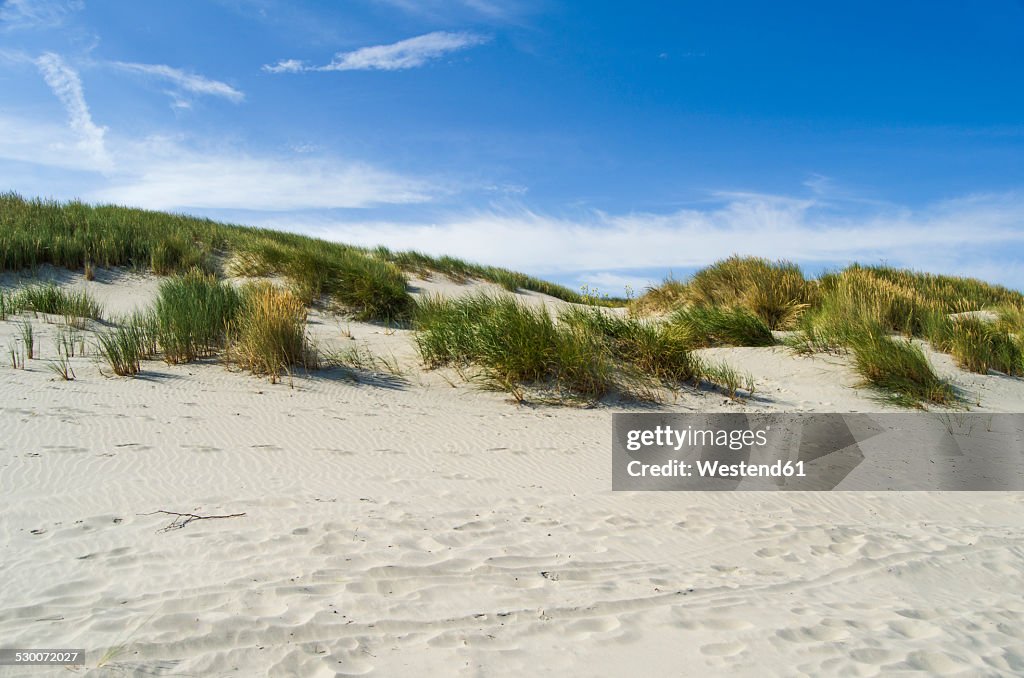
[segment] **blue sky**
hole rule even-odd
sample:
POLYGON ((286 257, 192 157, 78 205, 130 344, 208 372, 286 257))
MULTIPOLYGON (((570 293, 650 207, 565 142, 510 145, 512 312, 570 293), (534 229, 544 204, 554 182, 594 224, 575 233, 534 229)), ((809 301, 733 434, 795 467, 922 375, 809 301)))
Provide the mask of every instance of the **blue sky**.
POLYGON ((275 0, 234 0, 149 3, 84 0, 7 0, 0 4, 0 190, 186 212, 357 243, 449 254, 617 293, 738 253, 796 260, 812 272, 854 260, 973 275, 1020 288, 1024 281, 1024 2, 789 3, 785 2, 567 3, 539 0, 359 0, 300 4, 275 0))

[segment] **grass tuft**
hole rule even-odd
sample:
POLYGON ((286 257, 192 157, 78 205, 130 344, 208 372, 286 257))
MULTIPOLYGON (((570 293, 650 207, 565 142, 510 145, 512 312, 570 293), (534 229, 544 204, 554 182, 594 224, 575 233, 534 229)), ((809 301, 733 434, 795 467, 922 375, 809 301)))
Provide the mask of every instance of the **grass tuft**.
POLYGON ((414 317, 417 345, 425 364, 431 367, 453 364, 475 364, 481 368, 487 382, 494 387, 519 394, 521 385, 535 385, 596 400, 614 388, 614 378, 610 352, 601 337, 585 326, 555 323, 545 308, 530 307, 509 296, 477 294, 451 300, 433 295, 419 301, 414 317))
POLYGON ((20 312, 22 309, 19 296, 2 289, 0 289, 0 321, 5 321, 9 315, 13 315, 20 312))
POLYGON ((276 383, 281 374, 290 371, 291 366, 300 366, 314 370, 318 363, 317 352, 309 343, 306 333, 306 309, 302 301, 291 292, 277 288, 269 283, 258 283, 243 288, 241 308, 230 329, 230 356, 232 361, 256 374, 269 376, 272 383, 276 383))
POLYGON ((19 344, 15 342, 10 342, 8 345, 8 357, 12 369, 25 369, 25 355, 23 347, 19 344))
POLYGON ((674 326, 617 316, 594 308, 571 307, 559 314, 559 322, 571 326, 577 326, 604 338, 613 356, 645 375, 665 383, 677 383, 691 380, 699 373, 691 351, 688 337, 674 326))
POLYGON ((19 325, 19 332, 22 343, 25 348, 25 354, 30 361, 35 358, 35 338, 33 326, 29 321, 22 321, 19 325))
POLYGON ((48 361, 47 367, 64 381, 72 381, 76 379, 75 371, 71 368, 69 357, 63 354, 59 354, 57 359, 48 361))
POLYGON ((510 392, 522 401, 525 386, 557 391, 560 399, 596 400, 614 391, 633 398, 657 401, 660 388, 700 379, 700 364, 690 352, 684 335, 672 326, 612 315, 595 308, 576 307, 563 310, 555 321, 544 307, 530 307, 512 297, 481 294, 455 299, 428 297, 419 302, 414 318, 417 346, 427 367, 477 365, 490 385, 510 392))
POLYGON ((853 355, 854 368, 866 384, 878 390, 886 401, 906 407, 920 407, 924 404, 950 405, 956 401, 952 387, 936 375, 920 347, 906 340, 891 338, 880 326, 867 327, 855 334, 850 345, 853 355))
POLYGON ((149 349, 146 329, 141 324, 128 324, 97 335, 97 347, 99 355, 107 362, 114 374, 121 376, 133 376, 139 373, 141 369, 141 360, 151 356, 149 349))
POLYGON ((102 307, 86 290, 67 290, 52 284, 40 285, 36 284, 22 288, 15 294, 12 306, 21 310, 29 310, 39 313, 63 316, 69 325, 81 326, 84 319, 100 319, 102 315, 102 307))
POLYGON ((156 337, 165 360, 169 364, 179 364, 212 355, 226 345, 228 327, 235 318, 242 303, 240 292, 229 284, 217 281, 215 277, 194 269, 184 275, 168 279, 161 283, 154 309, 156 337))
POLYGON ((716 385, 732 400, 737 400, 741 398, 741 389, 746 392, 746 397, 753 396, 756 390, 755 379, 751 373, 741 373, 730 365, 724 362, 715 363, 701 362, 698 366, 700 375, 702 379, 716 385))
POLYGON ((950 321, 946 342, 948 350, 960 368, 978 373, 985 374, 993 370, 1012 376, 1024 376, 1024 352, 1019 339, 1013 337, 1004 329, 991 323, 973 317, 962 317, 950 321))
POLYGON ((629 303, 630 314, 635 316, 662 315, 670 312, 685 303, 686 284, 670 276, 663 281, 661 285, 649 287, 644 293, 629 303))
POLYGON ((690 345, 694 347, 737 346, 771 346, 777 343, 767 323, 754 313, 742 307, 729 308, 708 306, 692 306, 679 309, 669 317, 669 324, 686 337, 690 345))

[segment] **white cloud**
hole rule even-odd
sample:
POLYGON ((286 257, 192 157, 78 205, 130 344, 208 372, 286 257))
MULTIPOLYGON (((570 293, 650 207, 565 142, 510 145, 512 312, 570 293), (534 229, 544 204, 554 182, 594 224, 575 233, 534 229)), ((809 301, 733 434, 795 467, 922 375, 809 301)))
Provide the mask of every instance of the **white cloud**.
POLYGON ((6 30, 16 30, 32 28, 55 28, 60 26, 70 14, 81 9, 85 4, 80 0, 5 0, 0 7, 0 27, 6 30))
MULTIPOLYGON (((370 207, 385 204, 426 203, 445 190, 427 181, 403 175, 360 162, 314 154, 312 145, 301 158, 250 154, 231 147, 199 148, 180 139, 152 137, 141 141, 107 136, 107 129, 93 123, 78 73, 57 54, 46 53, 33 61, 67 112, 68 124, 0 114, 0 159, 19 162, 32 168, 0 165, 0 185, 32 194, 126 204, 155 209, 237 209, 266 211, 370 207), (68 184, 66 170, 89 173, 73 182, 79 187, 72 195, 61 195, 60 186, 68 184)), ((121 64, 126 67, 167 78, 190 92, 237 98, 229 86, 163 66, 121 64)), ((188 106, 188 100, 181 99, 175 105, 188 106)))
POLYGON ((271 73, 292 73, 307 70, 307 67, 303 61, 295 59, 280 60, 277 64, 271 65, 263 65, 262 70, 271 73))
POLYGON ((61 56, 54 53, 44 53, 35 62, 48 85, 63 105, 67 113, 70 128, 78 136, 77 146, 82 150, 102 169, 109 168, 111 161, 105 146, 105 138, 106 128, 98 126, 94 123, 85 100, 81 81, 77 72, 66 63, 61 56))
POLYGON ((132 205, 154 209, 227 209, 268 211, 370 207, 388 204, 422 203, 431 201, 449 189, 423 179, 396 173, 362 162, 317 153, 315 146, 307 145, 301 157, 247 153, 235 147, 201 148, 180 138, 151 137, 140 141, 106 134, 107 130, 92 122, 77 74, 56 55, 46 54, 36 62, 67 111, 70 124, 0 114, 0 159, 23 164, 19 166, 0 162, 0 185, 25 193, 132 205), (70 183, 78 187, 69 194, 59 189, 72 179, 65 171, 87 172, 70 183))
POLYGON ((452 32, 438 31, 390 44, 365 47, 353 51, 337 53, 331 63, 323 66, 308 66, 304 62, 293 59, 280 60, 277 64, 264 66, 263 70, 273 73, 312 71, 385 70, 402 70, 421 66, 431 60, 439 58, 449 53, 485 43, 489 38, 470 32, 452 32))
POLYGON ((114 66, 127 71, 139 73, 169 81, 178 91, 171 94, 175 101, 175 107, 189 107, 188 101, 177 95, 183 92, 193 94, 220 97, 236 103, 241 102, 244 98, 244 93, 226 83, 183 71, 168 65, 118 62, 113 62, 114 66))
POLYGON ((426 203, 446 192, 446 188, 416 177, 402 175, 364 163, 310 153, 297 157, 249 154, 228 146, 212 149, 194 147, 180 138, 151 138, 141 141, 112 137, 107 140, 108 163, 99 164, 90 150, 82 148, 69 128, 51 123, 29 121, 0 114, 0 159, 31 165, 33 170, 0 162, 0 185, 27 194, 124 204, 158 210, 221 209, 268 211, 370 207, 389 204, 426 203), (59 187, 74 186, 70 194, 59 187), (88 173, 70 176, 67 171, 88 173))
POLYGON ((361 208, 384 204, 419 203, 429 201, 436 188, 424 181, 392 173, 363 164, 332 159, 292 159, 250 155, 229 150, 210 152, 193 151, 176 143, 134 145, 134 150, 125 153, 123 165, 105 188, 86 194, 89 200, 127 204, 153 209, 170 210, 190 208, 261 210, 270 211, 339 208, 361 208))
POLYGON ((614 215, 595 211, 576 219, 558 218, 527 210, 472 212, 429 223, 336 223, 293 219, 284 227, 354 244, 378 245, 450 255, 544 275, 566 275, 589 271, 623 274, 632 270, 685 270, 736 254, 795 260, 806 265, 840 263, 856 260, 867 263, 881 262, 938 272, 960 273, 991 269, 1001 283, 1024 286, 1024 269, 992 266, 1009 252, 1024 248, 1024 193, 994 195, 979 195, 936 203, 917 209, 894 207, 876 208, 873 213, 844 214, 817 200, 750 194, 727 194, 722 203, 707 209, 687 209, 668 214, 641 213, 614 215))
POLYGON ((31 121, 0 114, 0 159, 9 160, 48 167, 74 170, 95 171, 102 169, 108 169, 109 165, 99 167, 91 150, 83 147, 78 134, 73 131, 65 124, 41 121, 31 121))
POLYGON ((384 3, 415 15, 436 19, 451 17, 467 10, 483 18, 498 21, 507 21, 513 19, 525 10, 524 3, 519 0, 503 0, 499 1, 485 0, 380 0, 384 3))

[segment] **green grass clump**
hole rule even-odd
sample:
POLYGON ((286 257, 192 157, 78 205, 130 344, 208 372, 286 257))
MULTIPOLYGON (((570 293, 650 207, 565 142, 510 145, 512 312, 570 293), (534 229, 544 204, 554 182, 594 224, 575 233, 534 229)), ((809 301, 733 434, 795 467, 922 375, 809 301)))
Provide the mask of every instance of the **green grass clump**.
POLYGON ((36 357, 35 348, 35 336, 33 327, 31 323, 27 321, 22 321, 19 326, 19 332, 21 340, 25 348, 28 359, 33 359, 36 357))
POLYGON ((408 319, 413 307, 413 301, 406 289, 406 279, 398 267, 391 263, 355 254, 351 254, 344 258, 343 265, 338 272, 336 284, 332 286, 332 294, 339 303, 355 312, 357 318, 390 321, 400 321, 408 319))
POLYGON ((606 395, 615 385, 611 356, 602 338, 584 327, 567 324, 557 326, 545 308, 530 307, 509 296, 495 296, 476 294, 457 299, 427 297, 418 303, 414 318, 417 345, 425 364, 431 367, 453 364, 472 364, 481 367, 487 381, 496 387, 519 394, 521 385, 539 385, 562 392, 595 399, 606 395))
POLYGON ((949 321, 949 329, 944 342, 946 349, 962 369, 983 374, 993 370, 1012 376, 1024 376, 1024 351, 1019 340, 997 325, 973 317, 960 317, 949 321))
POLYGON ((603 337, 613 356, 643 374, 664 382, 678 383, 694 379, 699 373, 687 335, 671 325, 618 316, 595 308, 572 307, 559 314, 559 323, 581 328, 593 334, 603 337))
POLYGON ((479 294, 456 299, 428 297, 419 301, 414 318, 417 346, 427 367, 473 365, 479 367, 490 384, 522 398, 522 386, 534 386, 556 391, 563 397, 580 397, 594 401, 612 392, 643 400, 658 400, 659 389, 701 379, 703 366, 691 353, 685 336, 673 326, 617 316, 596 308, 574 307, 561 311, 555 320, 544 307, 530 307, 508 295, 498 296, 479 294))
POLYGON ((906 340, 891 338, 880 326, 867 326, 853 336, 850 346, 853 356, 853 366, 866 384, 878 390, 887 401, 906 407, 920 407, 924 404, 950 405, 955 402, 954 391, 949 384, 937 376, 920 347, 906 340))
POLYGON ((186 236, 172 234, 165 239, 159 240, 152 244, 150 251, 150 268, 158 275, 170 275, 195 268, 210 273, 215 271, 214 257, 208 249, 188 241, 186 236))
POLYGON ((256 374, 269 376, 272 383, 276 383, 281 374, 289 370, 293 366, 302 366, 311 369, 317 367, 317 353, 310 345, 306 333, 306 309, 302 301, 290 291, 277 288, 267 282, 243 287, 241 307, 231 326, 230 335, 230 356, 231 360, 256 374))
POLYGON ((0 289, 0 321, 6 320, 9 315, 13 315, 21 312, 22 308, 19 295, 0 289))
POLYGON ((944 306, 939 300, 927 297, 914 287, 906 286, 874 274, 871 269, 854 265, 840 272, 824 274, 819 280, 821 299, 815 310, 819 314, 850 318, 859 323, 871 323, 890 331, 897 332, 909 337, 914 336, 921 337, 930 318, 936 314, 949 313, 959 309, 944 306))
POLYGON ((713 363, 701 361, 697 366, 701 378, 719 387, 730 399, 735 400, 740 398, 741 389, 746 391, 747 396, 752 396, 756 390, 755 379, 750 373, 741 373, 730 365, 724 362, 713 363))
POLYGON ((406 277, 396 265, 373 256, 362 250, 348 246, 309 239, 274 238, 265 233, 262 238, 254 240, 247 245, 253 249, 234 256, 229 263, 229 272, 241 275, 260 275, 281 274, 291 282, 295 294, 308 305, 327 296, 362 320, 400 321, 408 319, 413 305, 412 297, 408 294, 406 277))
POLYGON ((156 336, 165 361, 172 365, 211 355, 225 346, 229 324, 235 319, 241 305, 241 295, 235 288, 196 268, 187 274, 167 279, 161 283, 158 296, 154 306, 154 319, 156 336))
POLYGON ((754 313, 742 307, 691 306, 678 309, 669 319, 669 324, 687 337, 691 346, 696 347, 731 346, 770 346, 777 343, 767 323, 754 313))
POLYGON ((18 291, 14 305, 20 308, 46 314, 61 315, 71 324, 81 324, 81 319, 100 319, 102 315, 102 307, 86 290, 66 290, 53 284, 27 286, 18 291))
POLYGON ((139 373, 141 369, 141 360, 151 357, 145 329, 139 325, 129 324, 102 333, 97 336, 97 348, 99 355, 103 358, 114 373, 119 376, 133 376, 139 373))

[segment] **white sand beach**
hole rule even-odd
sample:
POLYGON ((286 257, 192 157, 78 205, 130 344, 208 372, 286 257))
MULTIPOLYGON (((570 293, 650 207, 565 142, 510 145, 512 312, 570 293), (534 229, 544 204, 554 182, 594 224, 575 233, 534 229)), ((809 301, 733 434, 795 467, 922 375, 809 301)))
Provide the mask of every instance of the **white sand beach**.
MULTIPOLYGON (((515 405, 506 396, 467 384, 455 372, 422 370, 409 331, 313 313, 310 330, 323 347, 359 344, 397 364, 400 374, 325 370, 275 383, 216 364, 147 362, 138 378, 104 377, 94 354, 70 359, 78 379, 62 382, 46 366, 58 325, 30 315, 42 355, 21 370, 0 366, 0 635, 6 647, 81 647, 88 652, 82 675, 273 676, 774 675, 885 676, 907 671, 960 676, 1024 675, 1024 493, 831 492, 757 493, 611 492, 611 414, 631 404, 579 408, 515 405), (230 518, 194 520, 178 530, 161 511, 230 518)), ((808 358, 774 347, 706 350, 757 378, 756 397, 736 404, 714 391, 687 392, 655 409, 670 411, 880 412, 843 357, 808 358)), ((928 353, 938 372, 972 395, 972 410, 1024 412, 1024 381, 962 372, 944 355, 928 353)), ((63 284, 88 287, 110 315, 141 307, 154 298, 159 278, 102 270, 95 282, 53 271, 63 284)), ((68 675, 68 668, 0 667, 2 676, 68 675)), ((477 286, 414 280, 416 289, 456 295, 477 286)), ((15 318, 0 323, 0 349, 17 335, 15 318)), ((564 303, 530 294, 535 303, 564 303)))

